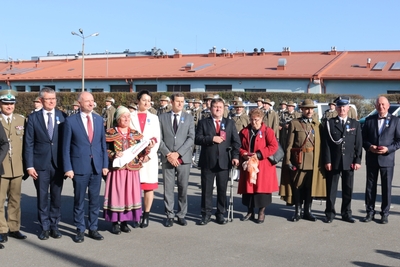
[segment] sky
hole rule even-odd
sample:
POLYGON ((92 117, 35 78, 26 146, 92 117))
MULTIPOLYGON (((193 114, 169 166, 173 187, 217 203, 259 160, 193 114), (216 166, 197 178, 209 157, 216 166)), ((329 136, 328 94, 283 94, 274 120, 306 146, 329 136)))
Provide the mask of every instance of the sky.
POLYGON ((243 51, 252 52, 254 48, 264 48, 266 52, 281 52, 283 47, 290 47, 290 51, 329 51, 333 45, 339 51, 400 50, 400 37, 398 26, 400 0, 340 0, 336 1, 316 0, 262 0, 258 1, 234 0, 118 0, 111 1, 101 0, 35 0, 10 0, 1 2, 0 45, 0 59, 18 59, 27 60, 34 56, 45 56, 49 50, 56 54, 76 54, 82 50, 82 39, 71 34, 71 31, 79 32, 80 27, 86 36, 96 32, 100 35, 85 39, 85 53, 122 52, 127 49, 133 52, 140 51, 150 51, 154 46, 169 54, 173 54, 176 47, 182 54, 206 54, 214 45, 219 53, 223 47, 229 52, 243 51))

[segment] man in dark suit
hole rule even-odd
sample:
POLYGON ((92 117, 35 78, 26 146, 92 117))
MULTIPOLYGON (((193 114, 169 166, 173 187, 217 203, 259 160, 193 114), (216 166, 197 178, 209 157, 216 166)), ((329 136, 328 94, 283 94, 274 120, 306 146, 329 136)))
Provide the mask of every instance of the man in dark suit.
POLYGON ((374 219, 378 175, 380 172, 381 180, 381 188, 382 194, 381 213, 380 211, 381 218, 380 222, 384 224, 388 223, 388 219, 391 202, 391 190, 395 161, 395 151, 400 148, 400 119, 388 113, 390 105, 388 99, 384 97, 379 97, 374 104, 378 114, 370 116, 366 119, 362 132, 363 142, 363 146, 366 151, 367 180, 365 198, 365 203, 367 215, 361 220, 368 223, 374 219))
POLYGON ((201 146, 201 151, 199 163, 201 170, 201 185, 202 189, 201 204, 201 210, 202 218, 198 225, 206 225, 211 219, 213 184, 214 178, 216 178, 217 194, 217 202, 216 221, 220 224, 226 224, 227 220, 223 217, 226 210, 226 192, 229 175, 229 170, 233 165, 238 166, 239 162, 239 149, 241 145, 240 140, 234 122, 228 118, 223 118, 224 106, 222 99, 216 98, 211 101, 211 117, 206 118, 199 121, 196 131, 195 140, 195 144, 201 146))
POLYGON ((325 214, 325 223, 331 223, 336 215, 335 204, 339 178, 342 177, 342 196, 341 215, 343 220, 347 222, 354 223, 355 221, 352 216, 351 203, 354 179, 354 171, 361 167, 362 147, 362 141, 361 128, 359 122, 348 117, 349 105, 349 99, 346 97, 339 97, 335 100, 337 116, 326 121, 322 141, 323 154, 322 159, 327 171, 326 187, 327 191, 327 196, 325 214))
POLYGON ((74 188, 74 221, 77 228, 77 233, 74 239, 75 243, 80 243, 84 241, 84 233, 86 229, 84 215, 84 206, 86 190, 88 189, 89 203, 89 214, 88 218, 89 230, 89 237, 98 240, 102 240, 103 236, 98 233, 98 218, 100 206, 100 190, 102 175, 107 175, 108 171, 108 158, 105 139, 105 134, 102 117, 92 113, 94 105, 93 95, 88 92, 84 92, 79 95, 78 101, 80 105, 80 113, 71 116, 66 119, 64 127, 63 146, 63 164, 65 176, 72 179, 74 188))
POLYGON ((183 226, 187 225, 185 218, 187 211, 187 190, 190 172, 190 168, 192 160, 192 147, 194 143, 194 128, 193 117, 186 112, 182 112, 185 101, 183 93, 176 93, 171 96, 171 102, 172 110, 168 112, 159 115, 160 127, 160 134, 161 140, 159 150, 161 153, 163 178, 164 180, 164 198, 165 210, 167 217, 164 226, 169 227, 173 226, 174 219, 175 215, 174 210, 174 196, 175 176, 177 177, 178 195, 178 202, 177 223, 183 226))
POLYGON ((58 227, 61 217, 61 193, 64 179, 62 165, 62 157, 61 152, 62 138, 61 136, 65 119, 67 115, 59 110, 55 109, 57 103, 56 92, 51 88, 44 87, 39 94, 39 98, 42 103, 43 107, 39 112, 34 112, 29 115, 25 130, 24 149, 24 159, 28 174, 34 179, 37 196, 38 219, 42 229, 39 239, 46 240, 51 236, 57 239, 62 237, 58 227), (50 188, 50 207, 48 204, 49 190, 50 188))

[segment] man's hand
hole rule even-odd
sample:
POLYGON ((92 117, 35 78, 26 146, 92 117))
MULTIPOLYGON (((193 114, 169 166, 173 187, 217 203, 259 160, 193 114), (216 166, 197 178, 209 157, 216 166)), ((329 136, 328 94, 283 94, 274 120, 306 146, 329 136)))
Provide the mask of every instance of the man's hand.
POLYGON ((180 153, 175 152, 171 152, 166 155, 166 156, 169 163, 175 167, 179 166, 180 164, 178 160, 180 155, 178 154, 180 153))
POLYGON ((326 165, 325 163, 325 168, 327 171, 331 171, 332 169, 331 163, 327 163, 326 165))
POLYGON ((223 142, 225 140, 220 136, 214 136, 213 138, 213 142, 217 144, 219 144, 223 142))
POLYGON ((103 176, 107 176, 108 172, 109 172, 108 168, 103 168, 102 171, 103 176))
POLYGON ((239 166, 239 160, 237 159, 232 159, 232 165, 235 166, 239 166))
POLYGON ((35 180, 39 179, 38 178, 38 175, 35 169, 33 168, 31 168, 27 170, 29 175, 30 176, 35 180))
POLYGON ((353 165, 353 169, 356 170, 360 169, 361 168, 361 164, 356 164, 358 163, 354 164, 353 165))
POLYGON ((74 175, 74 173, 72 170, 70 171, 65 172, 64 176, 69 178, 72 179, 73 179, 74 175))

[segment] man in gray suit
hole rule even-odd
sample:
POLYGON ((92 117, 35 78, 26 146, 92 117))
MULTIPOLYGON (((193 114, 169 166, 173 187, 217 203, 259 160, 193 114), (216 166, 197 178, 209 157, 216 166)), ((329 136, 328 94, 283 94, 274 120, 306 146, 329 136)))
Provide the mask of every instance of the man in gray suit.
POLYGON ((174 194, 175 176, 177 177, 178 191, 178 202, 177 223, 183 226, 187 225, 185 218, 187 211, 187 190, 191 164, 192 160, 192 153, 191 153, 195 135, 193 119, 192 115, 182 111, 185 102, 183 93, 174 93, 171 97, 172 110, 168 112, 159 115, 160 127, 160 134, 161 140, 159 150, 161 153, 162 163, 162 170, 164 182, 164 196, 165 210, 167 218, 163 226, 168 227, 173 226, 175 214, 174 211, 174 194))

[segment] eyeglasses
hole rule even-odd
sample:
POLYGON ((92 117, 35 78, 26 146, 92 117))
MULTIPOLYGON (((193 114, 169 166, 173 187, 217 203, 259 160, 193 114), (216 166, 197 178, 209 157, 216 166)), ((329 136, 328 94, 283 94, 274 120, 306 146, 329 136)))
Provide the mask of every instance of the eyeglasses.
POLYGON ((43 98, 43 100, 48 101, 54 101, 58 99, 54 98, 43 98))

